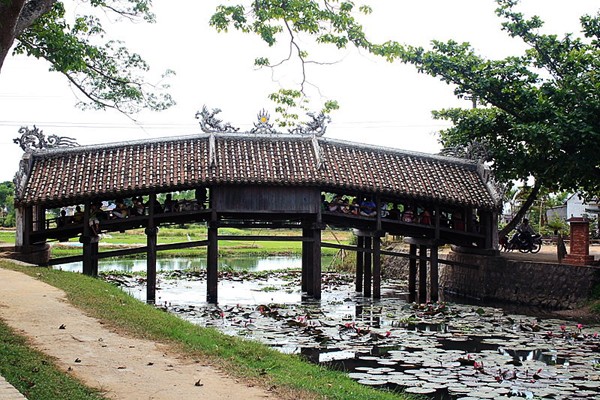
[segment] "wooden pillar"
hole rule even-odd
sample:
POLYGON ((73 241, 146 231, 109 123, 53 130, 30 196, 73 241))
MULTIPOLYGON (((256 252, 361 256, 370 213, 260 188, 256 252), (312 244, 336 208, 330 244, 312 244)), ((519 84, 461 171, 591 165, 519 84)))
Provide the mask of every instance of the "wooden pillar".
POLYGON ((431 253, 430 258, 430 302, 437 302, 439 299, 439 283, 438 260, 438 246, 432 246, 430 252, 431 253))
MULTIPOLYGON (((311 249, 310 244, 312 242, 302 241, 302 260, 301 283, 301 291, 304 293, 308 293, 308 272, 310 268, 310 253, 311 249)), ((303 238, 307 238, 311 237, 311 231, 307 228, 303 228, 302 232, 303 238)))
POLYGON ((377 299, 381 299, 381 252, 380 254, 381 246, 381 239, 377 234, 373 239, 373 251, 372 255, 373 259, 373 298, 377 299))
POLYGON ((419 303, 426 303, 427 299, 427 245, 419 245, 419 257, 420 255, 419 264, 419 282, 418 299, 419 303))
POLYGON ((156 275, 157 253, 156 247, 157 247, 157 230, 154 219, 155 209, 156 194, 150 194, 149 199, 148 215, 149 214, 147 226, 145 232, 147 236, 147 285, 146 302, 150 304, 155 304, 156 298, 156 275))
POLYGON ((23 247, 27 247, 31 245, 31 234, 33 230, 33 206, 29 206, 25 208, 24 220, 23 241, 23 247))
POLYGON ((312 269, 311 267, 312 272, 311 276, 312 282, 312 294, 313 298, 318 300, 321 299, 321 276, 322 272, 321 249, 321 231, 320 227, 314 226, 312 234, 313 239, 312 244, 312 269))
POLYGON ((408 285, 409 297, 408 302, 416 302, 416 290, 417 268, 417 262, 416 258, 417 254, 417 246, 414 244, 409 244, 409 255, 411 256, 409 259, 409 272, 408 285))
POLYGON ((92 238, 91 231, 89 221, 90 221, 91 201, 87 199, 84 204, 83 229, 82 234, 80 240, 83 246, 83 264, 82 273, 89 276, 93 275, 93 259, 92 238))
POLYGON ((363 291, 365 297, 370 297, 372 293, 372 282, 371 284, 372 278, 372 254, 370 250, 372 249, 372 238, 366 235, 365 240, 365 249, 369 251, 364 252, 364 286, 363 291))
POLYGON ((356 264, 356 292, 362 292, 363 283, 364 263, 364 252, 362 251, 364 247, 364 236, 357 236, 357 241, 356 264))
POLYGON ((218 230, 216 218, 214 215, 213 218, 208 225, 208 237, 207 260, 207 302, 217 304, 218 268, 218 230))

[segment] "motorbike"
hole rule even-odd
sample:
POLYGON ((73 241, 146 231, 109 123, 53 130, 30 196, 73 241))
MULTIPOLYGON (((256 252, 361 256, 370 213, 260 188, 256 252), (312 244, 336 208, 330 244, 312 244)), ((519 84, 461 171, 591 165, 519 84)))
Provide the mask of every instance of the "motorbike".
POLYGON ((524 233, 517 231, 513 235, 510 239, 506 236, 500 239, 500 246, 503 251, 510 251, 517 250, 523 253, 531 252, 532 253, 537 253, 541 250, 542 242, 541 235, 538 234, 532 235, 528 233, 524 233), (527 236, 524 235, 530 235, 530 240, 527 240, 527 236))

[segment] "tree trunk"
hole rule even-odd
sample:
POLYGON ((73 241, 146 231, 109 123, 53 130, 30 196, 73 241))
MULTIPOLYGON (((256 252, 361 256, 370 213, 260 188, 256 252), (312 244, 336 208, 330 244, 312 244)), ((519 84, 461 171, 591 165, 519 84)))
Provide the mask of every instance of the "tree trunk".
POLYGON ((0 1, 0 70, 1 70, 4 60, 7 56, 14 41, 16 36, 16 27, 23 8, 25 4, 25 0, 10 0, 6 1, 0 1))
POLYGON ((541 188, 541 183, 537 180, 531 192, 517 213, 509 223, 501 230, 500 230, 498 235, 500 239, 501 238, 508 235, 517 225, 525 215, 528 210, 536 199, 538 195, 541 188))

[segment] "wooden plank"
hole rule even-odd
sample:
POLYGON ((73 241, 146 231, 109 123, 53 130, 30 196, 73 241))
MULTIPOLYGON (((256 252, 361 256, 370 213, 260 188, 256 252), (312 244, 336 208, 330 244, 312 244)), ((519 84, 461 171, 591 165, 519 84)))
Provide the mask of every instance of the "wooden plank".
POLYGON ((216 187, 211 190, 211 195, 213 202, 212 206, 219 210, 219 213, 240 212, 281 213, 305 213, 316 214, 320 206, 320 189, 312 187, 298 187, 258 185, 246 185, 232 186, 228 185, 227 187, 216 187))

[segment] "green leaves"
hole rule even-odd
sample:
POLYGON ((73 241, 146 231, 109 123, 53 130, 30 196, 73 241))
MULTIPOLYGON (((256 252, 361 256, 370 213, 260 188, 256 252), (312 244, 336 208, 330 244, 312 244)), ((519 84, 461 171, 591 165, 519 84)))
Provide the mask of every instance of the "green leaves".
MULTIPOLYGON (((273 46, 282 41, 290 45, 288 54, 280 60, 272 62, 269 57, 263 56, 255 58, 254 65, 260 67, 276 68, 285 63, 298 63, 301 76, 300 82, 296 87, 282 89, 268 97, 277 104, 278 122, 281 126, 290 126, 296 124, 299 118, 299 112, 306 107, 306 97, 305 86, 307 77, 306 64, 319 64, 319 60, 311 60, 306 39, 312 37, 315 43, 335 46, 337 49, 344 48, 349 44, 364 48, 370 48, 371 44, 366 38, 363 28, 355 19, 355 14, 369 14, 373 10, 367 5, 356 6, 354 1, 324 0, 254 0, 248 10, 241 4, 230 6, 219 5, 210 20, 210 25, 219 31, 226 32, 231 28, 256 35, 269 46, 273 46)), ((329 102, 324 105, 324 110, 330 112, 338 107, 336 102, 329 102)))
MULTIPOLYGON (((23 54, 48 60, 51 64, 51 69, 65 75, 71 84, 79 90, 86 98, 79 103, 80 108, 90 108, 97 109, 114 108, 126 114, 132 114, 146 108, 157 111, 163 110, 173 105, 174 101, 167 92, 168 85, 164 83, 150 84, 144 80, 149 67, 139 54, 131 53, 120 41, 101 41, 105 33, 98 17, 91 15, 76 16, 72 27, 66 22, 64 5, 58 1, 50 11, 38 19, 18 37, 18 43, 14 51, 18 54, 23 54)), ((140 17, 151 22, 155 17, 149 12, 149 1, 141 0, 132 0, 121 2, 90 0, 92 6, 105 8, 128 18, 140 17)), ((172 71, 165 71, 163 78, 173 75, 172 71)))

